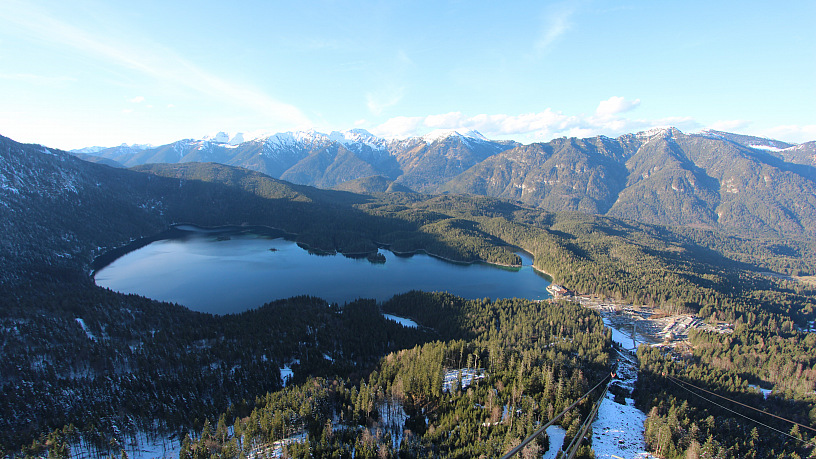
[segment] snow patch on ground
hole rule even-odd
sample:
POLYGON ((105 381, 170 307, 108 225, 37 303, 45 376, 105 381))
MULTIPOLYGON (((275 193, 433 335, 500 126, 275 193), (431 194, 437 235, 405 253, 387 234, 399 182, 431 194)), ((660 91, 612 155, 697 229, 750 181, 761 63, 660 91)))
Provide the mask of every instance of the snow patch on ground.
POLYGON ((252 449, 247 456, 249 459, 272 458, 279 458, 283 456, 283 448, 288 445, 298 443, 304 443, 308 438, 308 434, 304 432, 275 442, 271 445, 265 444, 252 449))
POLYGON ((403 437, 405 423, 409 417, 404 410, 403 405, 396 400, 391 399, 387 399, 379 404, 378 409, 380 417, 380 423, 387 431, 391 433, 392 445, 393 449, 398 449, 403 437))
POLYGON ((756 385, 749 385, 749 387, 754 389, 759 392, 761 392, 767 400, 768 396, 772 394, 773 390, 769 389, 764 389, 756 385))
POLYGON ((128 452, 128 457, 131 459, 148 459, 159 458, 174 459, 178 458, 180 454, 181 446, 178 442, 160 442, 157 440, 153 442, 142 443, 137 447, 135 449, 128 452))
POLYGON ((595 453, 595 457, 599 459, 612 459, 617 457, 628 458, 653 458, 647 451, 643 435, 644 422, 647 416, 634 406, 634 400, 626 398, 626 405, 615 403, 613 394, 608 393, 600 406, 597 419, 593 424, 593 440, 592 447, 595 453))
POLYGON ((624 349, 636 351, 638 346, 641 344, 648 344, 638 336, 633 340, 632 336, 613 327, 610 319, 604 317, 603 321, 606 327, 610 328, 612 332, 612 340, 624 349))
POLYGON ((409 328, 418 328, 418 324, 410 319, 404 318, 389 314, 382 314, 386 319, 397 322, 404 327, 409 328))
MULTIPOLYGON (((592 446, 596 459, 635 458, 653 458, 651 454, 647 452, 644 437, 644 423, 647 416, 635 406, 632 398, 625 398, 625 406, 614 401, 614 395, 608 391, 601 403, 597 417, 592 426, 592 446)), ((611 383, 626 390, 631 394, 637 379, 637 361, 635 357, 619 352, 620 357, 616 371, 617 379, 611 383)), ((626 349, 632 349, 633 339, 616 328, 610 326, 608 319, 604 318, 604 324, 612 330, 612 339, 626 349)), ((635 340, 635 348, 644 342, 635 340)))
POLYGON ((77 318, 75 319, 86 335, 90 340, 95 341, 97 340, 95 336, 95 335, 92 334, 82 318, 77 318))
POLYGON ((555 459, 563 444, 566 432, 563 428, 557 425, 552 425, 546 429, 546 433, 549 439, 549 448, 542 457, 542 459, 555 459))
MULTIPOLYGON (((483 369, 463 368, 465 369, 461 369, 462 377, 461 384, 463 389, 464 389, 471 385, 475 380, 484 379, 486 375, 483 369)), ((450 392, 452 388, 456 388, 458 376, 460 370, 450 370, 445 373, 442 391, 445 392, 450 392)))
POLYGON ((769 151, 778 152, 784 150, 783 148, 779 148, 767 145, 751 144, 753 145, 749 145, 751 148, 765 150, 769 151))
POLYGON ((293 376, 293 371, 288 364, 283 366, 280 370, 280 377, 284 387, 286 386, 288 382, 293 376))
MULTIPOLYGON (((180 453, 181 445, 177 439, 161 438, 151 438, 143 433, 137 433, 134 438, 129 438, 125 440, 124 448, 129 459, 177 459, 180 453)), ((70 455, 71 459, 92 459, 102 457, 98 453, 80 445, 72 445, 70 455)), ((119 457, 118 453, 114 452, 113 457, 119 457)))

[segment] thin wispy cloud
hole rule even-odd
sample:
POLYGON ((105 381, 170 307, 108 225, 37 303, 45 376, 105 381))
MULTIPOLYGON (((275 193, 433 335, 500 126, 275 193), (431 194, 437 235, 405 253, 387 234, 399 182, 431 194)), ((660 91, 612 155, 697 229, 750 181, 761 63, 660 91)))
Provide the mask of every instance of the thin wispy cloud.
POLYGON ((61 47, 66 47, 95 59, 144 74, 164 84, 169 83, 195 91, 205 96, 249 109, 273 121, 299 127, 310 127, 312 122, 296 107, 280 101, 257 89, 229 81, 208 72, 160 44, 147 42, 141 36, 138 45, 121 41, 113 37, 97 35, 57 19, 44 10, 29 4, 13 0, 4 0, 0 7, 0 16, 7 25, 13 25, 25 32, 33 40, 43 41, 61 47))
POLYGON ((62 76, 40 75, 25 73, 14 73, 10 74, 0 74, 0 79, 7 80, 18 81, 42 85, 47 85, 60 84, 77 81, 75 77, 62 76))
POLYGON ((548 51, 554 43, 572 27, 572 19, 578 9, 574 2, 566 2, 560 4, 554 5, 547 10, 544 16, 541 29, 538 38, 534 44, 534 48, 538 54, 542 54, 548 51))
POLYGON ((366 93, 366 103, 367 107, 372 114, 377 115, 382 114, 385 109, 395 106, 401 101, 404 95, 405 89, 403 86, 398 87, 389 87, 373 92, 366 93))
POLYGON ((142 96, 137 96, 129 100, 129 102, 139 104, 137 103, 141 103, 145 101, 145 98, 142 96))
POLYGON ((376 77, 376 83, 373 85, 374 89, 365 93, 366 106, 371 114, 376 115, 380 115, 387 109, 398 105, 404 98, 408 85, 406 81, 406 75, 414 66, 414 62, 406 52, 402 50, 398 50, 384 67, 378 70, 376 77))

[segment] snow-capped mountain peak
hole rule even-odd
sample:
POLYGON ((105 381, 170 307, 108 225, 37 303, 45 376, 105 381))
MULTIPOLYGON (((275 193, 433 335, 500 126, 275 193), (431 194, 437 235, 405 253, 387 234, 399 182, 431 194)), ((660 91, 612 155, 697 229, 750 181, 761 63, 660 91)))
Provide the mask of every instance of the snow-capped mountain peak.
MULTIPOLYGON (((120 150, 141 151, 149 149, 154 148, 154 145, 150 144, 131 144, 123 143, 118 146, 113 148, 117 148, 120 150)), ((87 147, 78 149, 70 150, 71 153, 88 154, 92 155, 112 147, 107 147, 95 146, 93 147, 87 147)))
POLYGON ((340 131, 332 131, 328 136, 329 140, 345 145, 364 143, 372 148, 384 148, 387 141, 384 139, 376 136, 364 129, 350 129, 352 130, 340 131))
POLYGON ((236 146, 240 144, 245 142, 244 136, 243 133, 239 132, 228 141, 228 144, 232 146, 236 146))
POLYGON ((675 128, 671 127, 658 127, 650 129, 644 131, 638 132, 635 136, 642 139, 644 138, 648 139, 658 135, 663 135, 670 132, 675 128))
POLYGON ((88 154, 93 154, 106 149, 109 147, 93 146, 91 147, 87 147, 76 149, 70 150, 71 153, 88 154))
POLYGON ((311 130, 306 131, 291 131, 270 135, 264 138, 265 143, 268 145, 274 145, 285 146, 297 144, 309 144, 325 142, 329 141, 329 137, 324 134, 311 130))
POLYGON ((217 143, 228 143, 230 139, 229 134, 223 131, 221 131, 216 134, 206 136, 201 140, 207 141, 211 141, 217 143))
POLYGON ((445 139, 453 136, 482 141, 488 141, 482 134, 475 130, 470 130, 461 132, 457 130, 449 129, 438 129, 422 136, 422 139, 429 143, 445 139))

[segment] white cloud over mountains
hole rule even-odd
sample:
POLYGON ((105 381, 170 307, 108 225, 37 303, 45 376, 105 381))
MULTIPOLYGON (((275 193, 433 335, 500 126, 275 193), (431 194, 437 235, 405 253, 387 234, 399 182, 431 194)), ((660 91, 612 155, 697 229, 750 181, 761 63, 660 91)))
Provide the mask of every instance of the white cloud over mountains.
POLYGON ((414 117, 402 116, 391 118, 379 125, 369 129, 373 134, 387 138, 399 139, 422 135, 435 129, 450 129, 462 131, 475 130, 491 139, 509 139, 525 142, 547 141, 560 137, 574 137, 583 138, 601 135, 613 137, 660 127, 675 127, 685 132, 692 132, 707 129, 761 136, 793 143, 801 143, 816 139, 816 125, 785 125, 762 129, 752 128, 750 120, 723 120, 705 124, 691 117, 668 117, 652 119, 628 118, 620 115, 639 105, 640 99, 629 101, 616 96, 601 102, 593 115, 567 115, 549 108, 540 112, 514 115, 504 114, 481 114, 470 116, 457 112, 414 117))
POLYGON ((636 99, 632 101, 629 101, 622 97, 618 96, 613 96, 608 99, 599 103, 595 113, 599 116, 610 116, 631 110, 637 107, 640 103, 640 99, 636 99))
POLYGON ((630 111, 640 105, 640 99, 630 100, 616 96, 600 102, 595 113, 591 115, 570 115, 548 108, 540 112, 517 114, 482 114, 467 116, 460 112, 453 112, 417 117, 394 117, 371 129, 372 133, 389 138, 402 138, 420 135, 429 130, 440 129, 476 130, 487 137, 496 139, 507 138, 523 141, 544 141, 563 136, 573 137, 585 137, 597 135, 606 135, 613 136, 658 127, 673 126, 686 130, 699 129, 702 125, 690 117, 672 117, 656 119, 636 119, 624 117, 622 113, 630 111))

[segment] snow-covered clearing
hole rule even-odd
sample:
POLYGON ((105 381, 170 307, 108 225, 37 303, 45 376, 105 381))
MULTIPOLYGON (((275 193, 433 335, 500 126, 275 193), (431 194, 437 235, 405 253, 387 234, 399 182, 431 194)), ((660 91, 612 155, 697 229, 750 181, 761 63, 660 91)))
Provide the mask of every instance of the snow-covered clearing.
POLYGON ((780 148, 767 145, 751 144, 750 147, 756 149, 765 150, 775 152, 783 151, 784 149, 785 148, 780 148))
POLYGON ((389 320, 394 321, 407 328, 418 328, 418 324, 410 319, 400 317, 389 314, 383 314, 384 317, 389 320))
POLYGON ((566 432, 563 428, 557 425, 552 425, 546 429, 546 433, 549 438, 549 448, 542 457, 542 459, 555 459, 563 444, 566 432))
MULTIPOLYGON (((647 452, 644 437, 644 422, 647 416, 635 406, 632 398, 625 398, 625 406, 614 401, 614 395, 609 391, 601 403, 597 417, 592 426, 592 446, 596 459, 645 458, 654 457, 647 452)), ((620 357, 616 371, 618 379, 611 383, 626 390, 631 394, 637 379, 637 362, 635 357, 620 353, 620 357)), ((612 331, 613 340, 627 349, 631 349, 633 339, 610 325, 604 317, 604 322, 612 331)), ((636 340, 636 345, 643 343, 636 340)))
POLYGON ((465 369, 457 370, 450 370, 445 373, 442 391, 445 392, 450 392, 452 387, 456 387, 459 371, 461 371, 462 376, 461 381, 462 390, 466 388, 476 380, 485 378, 485 374, 484 369, 480 369, 464 368, 465 369))
POLYGON ((284 387, 287 385, 288 381, 292 378, 293 374, 293 371, 288 364, 283 366, 280 370, 280 377, 284 387))
POLYGON ((391 433, 392 445, 393 449, 398 449, 403 437, 405 423, 409 416, 406 413, 401 403, 395 400, 389 398, 379 404, 378 409, 380 417, 379 422, 387 432, 391 433))
POLYGON ((767 399, 769 395, 771 395, 773 391, 772 389, 764 389, 756 385, 749 385, 749 387, 754 389, 757 391, 762 393, 765 399, 766 398, 767 399))
POLYGON ((275 442, 271 445, 265 444, 252 449, 247 456, 249 459, 272 458, 280 458, 283 454, 283 449, 286 445, 305 442, 309 436, 304 432, 297 435, 286 438, 275 442))
POLYGON ((618 328, 613 327, 610 319, 604 316, 603 321, 605 326, 611 329, 613 342, 619 344, 623 349, 636 351, 638 346, 641 344, 649 344, 643 338, 642 336, 638 335, 633 339, 630 333, 621 332, 618 328))
MULTIPOLYGON (((175 439, 150 437, 144 433, 139 433, 132 437, 128 437, 125 442, 124 448, 129 459, 178 459, 181 448, 181 443, 175 439)), ((89 449, 89 445, 72 445, 70 455, 71 459, 96 459, 105 455, 100 452, 89 449)), ((121 455, 114 450, 113 456, 117 457, 121 455)))
MULTIPOLYGON (((299 359, 293 359, 286 363, 280 370, 280 377, 284 387, 286 386, 293 376, 294 372, 290 366, 295 365, 301 364, 299 359)), ((263 358, 266 359, 266 357, 264 354, 263 358)))
POLYGON ((646 415, 634 406, 634 401, 626 397, 626 405, 615 403, 613 394, 608 393, 601 404, 596 421, 593 424, 593 440, 592 447, 595 453, 595 457, 599 459, 630 458, 653 458, 647 451, 643 435, 643 427, 646 415))

